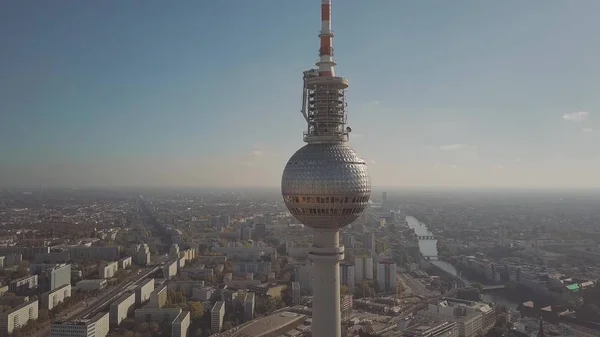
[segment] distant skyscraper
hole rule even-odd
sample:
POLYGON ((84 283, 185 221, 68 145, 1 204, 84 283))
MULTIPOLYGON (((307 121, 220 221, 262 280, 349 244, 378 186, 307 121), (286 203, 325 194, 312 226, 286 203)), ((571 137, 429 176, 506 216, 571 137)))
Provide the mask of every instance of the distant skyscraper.
POLYGON ((397 268, 396 264, 390 261, 382 261, 378 263, 377 274, 377 280, 380 291, 386 292, 390 292, 395 293, 397 289, 397 278, 398 280, 397 272, 397 268))
POLYGON ((355 247, 355 241, 354 237, 352 233, 345 233, 343 236, 343 243, 345 250, 353 250, 355 247))
POLYGON ((382 195, 382 203, 385 204, 387 203, 387 192, 383 192, 382 195))
POLYGON ((355 266, 351 264, 347 263, 341 263, 340 266, 340 283, 341 285, 349 287, 350 289, 354 289, 355 285, 355 266))
POLYGON ((356 283, 362 282, 364 280, 373 280, 373 258, 370 256, 356 256, 355 259, 355 279, 356 283))
POLYGON ((375 250, 375 234, 373 233, 365 233, 363 237, 363 246, 366 250, 373 251, 375 250))

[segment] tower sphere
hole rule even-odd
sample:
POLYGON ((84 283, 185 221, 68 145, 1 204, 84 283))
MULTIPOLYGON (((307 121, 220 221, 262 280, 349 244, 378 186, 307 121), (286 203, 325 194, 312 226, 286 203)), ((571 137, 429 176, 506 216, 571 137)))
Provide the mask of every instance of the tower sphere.
POLYGON ((299 149, 288 161, 283 172, 281 187, 284 201, 291 214, 300 222, 307 226, 317 229, 339 229, 354 222, 367 206, 371 192, 370 176, 365 162, 346 142, 341 143, 310 143, 299 149))

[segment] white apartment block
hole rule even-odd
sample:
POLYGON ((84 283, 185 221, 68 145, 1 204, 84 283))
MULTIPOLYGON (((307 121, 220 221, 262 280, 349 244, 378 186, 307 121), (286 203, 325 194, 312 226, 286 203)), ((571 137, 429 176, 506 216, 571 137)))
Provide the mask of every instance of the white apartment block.
POLYGON ((98 267, 99 277, 104 279, 113 278, 118 269, 118 261, 115 261, 111 262, 101 263, 98 267))
POLYGON ((165 304, 167 300, 168 293, 167 286, 162 286, 158 288, 157 288, 151 293, 149 302, 147 306, 149 308, 162 308, 165 304))
POLYGON ((246 321, 249 321, 254 319, 255 304, 255 294, 252 292, 247 292, 249 293, 245 293, 243 301, 244 313, 244 317, 246 321))
POLYGON ((27 324, 29 320, 36 320, 38 316, 39 305, 37 300, 31 302, 27 301, 7 311, 0 313, 0 336, 6 336, 12 333, 14 330, 27 324))
POLYGON ((213 334, 221 332, 221 330, 223 326, 223 321, 225 313, 225 302, 221 301, 217 301, 214 305, 211 310, 211 333, 213 334))
POLYGON ((41 308, 51 310, 60 303, 64 302, 65 299, 71 297, 72 288, 70 284, 66 284, 54 290, 52 290, 41 295, 41 308))
POLYGON ((154 290, 155 282, 153 278, 152 278, 142 281, 142 282, 136 289, 136 303, 139 304, 143 303, 149 300, 151 294, 154 290))
POLYGON ((187 337, 187 333, 191 322, 191 315, 189 311, 183 311, 171 324, 171 337, 187 337))
POLYGON ((163 268, 163 275, 164 279, 168 280, 172 278, 177 275, 178 269, 178 263, 175 259, 175 261, 171 261, 166 263, 163 268))
POLYGON ((132 265, 132 257, 128 256, 129 257, 125 257, 119 260, 118 261, 118 268, 121 269, 127 269, 131 267, 132 265))
POLYGON ((102 312, 89 319, 85 319, 56 323, 51 324, 51 330, 50 337, 105 337, 109 331, 109 313, 102 312))
POLYGON ((196 258, 198 254, 197 253, 197 249, 193 248, 188 248, 188 249, 181 251, 180 250, 179 256, 181 257, 185 257, 187 261, 190 261, 196 258))
POLYGON ((65 285, 71 285, 71 264, 64 264, 60 265, 45 269, 42 274, 48 278, 50 285, 50 289, 54 290, 61 287, 65 285))
POLYGON ((125 294, 115 301, 110 305, 109 313, 109 317, 110 327, 114 328, 118 327, 121 322, 125 319, 132 310, 134 308, 136 297, 134 292, 125 294))

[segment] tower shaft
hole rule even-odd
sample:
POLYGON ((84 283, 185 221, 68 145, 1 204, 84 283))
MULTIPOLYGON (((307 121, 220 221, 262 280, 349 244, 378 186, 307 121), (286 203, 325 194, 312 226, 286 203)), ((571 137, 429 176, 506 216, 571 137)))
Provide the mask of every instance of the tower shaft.
POLYGON ((340 278, 339 263, 344 259, 344 249, 339 244, 339 230, 330 230, 314 229, 313 238, 313 245, 309 252, 309 257, 313 263, 312 268, 313 299, 312 314, 312 337, 341 337, 341 331, 340 284, 340 278))

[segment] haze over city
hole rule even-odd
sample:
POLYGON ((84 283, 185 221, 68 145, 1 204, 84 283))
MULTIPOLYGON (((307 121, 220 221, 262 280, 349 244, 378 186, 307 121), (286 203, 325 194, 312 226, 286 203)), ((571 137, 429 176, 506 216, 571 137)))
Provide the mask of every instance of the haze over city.
MULTIPOLYGON (((302 144, 301 72, 313 66, 317 56, 319 17, 304 1, 239 1, 178 1, 176 5, 160 1, 130 2, 111 1, 70 3, 18 1, 5 1, 0 12, 0 42, 3 56, 0 60, 0 186, 158 186, 277 187, 287 158, 302 144)), ((351 144, 367 160, 374 186, 549 187, 599 187, 600 154, 600 99, 598 95, 600 44, 599 1, 504 1, 488 2, 370 1, 344 0, 333 11, 337 70, 350 80, 348 125, 352 127, 351 144)))

